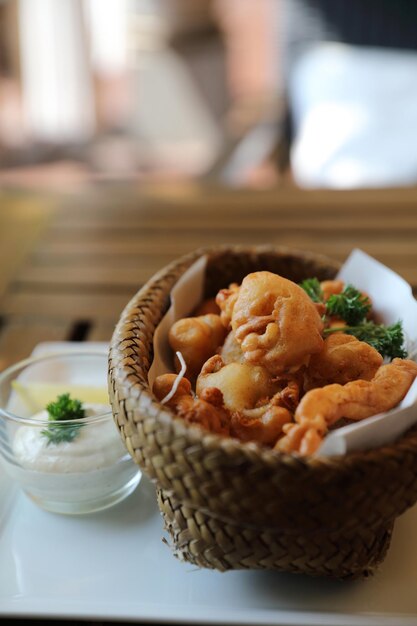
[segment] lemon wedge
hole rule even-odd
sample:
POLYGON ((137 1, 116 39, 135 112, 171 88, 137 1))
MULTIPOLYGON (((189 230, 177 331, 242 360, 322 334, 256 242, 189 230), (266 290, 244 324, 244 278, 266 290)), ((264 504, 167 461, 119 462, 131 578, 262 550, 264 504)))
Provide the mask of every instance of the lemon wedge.
POLYGON ((72 398, 80 400, 81 402, 105 404, 109 404, 109 401, 107 389, 103 387, 96 387, 67 383, 42 383, 38 382, 34 383, 29 382, 23 383, 15 379, 11 384, 13 389, 18 395, 32 411, 39 411, 46 408, 47 403, 56 401, 57 397, 65 393, 69 393, 72 398))

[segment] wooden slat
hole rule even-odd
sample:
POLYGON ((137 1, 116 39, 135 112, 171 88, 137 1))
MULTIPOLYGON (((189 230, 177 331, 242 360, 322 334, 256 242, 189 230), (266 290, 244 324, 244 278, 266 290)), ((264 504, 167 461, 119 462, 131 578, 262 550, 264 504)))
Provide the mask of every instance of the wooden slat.
MULTIPOLYGON (((20 288, 32 285, 59 287, 89 286, 106 287, 113 289, 137 287, 145 282, 157 271, 180 255, 192 250, 194 246, 190 245, 188 249, 184 247, 177 250, 177 254, 162 255, 152 251, 152 245, 147 254, 125 255, 122 248, 112 246, 108 256, 95 254, 90 251, 81 255, 79 248, 71 254, 43 251, 42 258, 36 258, 32 265, 24 267, 15 280, 20 288)), ((361 243, 360 247, 367 253, 401 273, 405 270, 414 277, 413 282, 417 280, 417 245, 413 242, 376 241, 368 243, 361 243)), ((331 242, 296 236, 292 238, 279 238, 274 242, 284 244, 290 247, 323 253, 338 260, 344 260, 355 245, 360 245, 356 240, 335 240, 331 242)), ((255 239, 249 243, 256 243, 255 239)))
POLYGON ((134 239, 129 239, 122 236, 115 236, 110 240, 97 238, 83 241, 69 239, 60 241, 48 240, 33 256, 33 262, 38 263, 53 257, 57 260, 71 256, 75 259, 81 255, 87 258, 98 258, 103 259, 115 256, 120 257, 119 262, 124 257, 133 257, 140 262, 142 258, 160 258, 162 264, 187 251, 208 245, 219 245, 225 243, 277 243, 294 245, 294 242, 318 242, 330 249, 339 247, 340 243, 346 242, 350 247, 369 246, 382 253, 387 247, 391 254, 409 254, 416 250, 417 229, 398 234, 388 229, 381 234, 371 234, 361 229, 354 233, 343 230, 334 230, 328 233, 298 229, 289 232, 282 228, 272 228, 259 231, 255 229, 244 231, 238 229, 228 230, 224 229, 217 232, 201 231, 185 237, 183 233, 177 235, 175 232, 152 234, 140 236, 134 239))
POLYGON ((56 202, 50 198, 43 200, 36 197, 29 199, 16 193, 0 194, 0 295, 6 290, 7 286, 29 252, 34 246, 49 221, 54 213, 56 202))
MULTIPOLYGON (((186 182, 170 184, 154 184, 142 185, 141 190, 148 204, 154 203, 190 205, 219 202, 231 204, 249 203, 253 206, 259 206, 283 204, 318 206, 326 204, 331 204, 335 207, 347 206, 352 207, 363 205, 371 207, 394 207, 400 205, 416 205, 417 186, 393 188, 340 190, 318 189, 305 190, 292 186, 281 186, 260 191, 252 189, 243 188, 203 187, 199 185, 193 185, 186 182)), ((120 198, 119 207, 132 205, 132 194, 126 193, 120 198)), ((90 197, 92 208, 97 208, 97 194, 93 190, 90 197)), ((113 201, 111 194, 107 194, 108 203, 113 201)))
POLYGON ((88 231, 80 227, 80 224, 51 231, 51 236, 58 240, 70 237, 79 240, 87 239, 94 241, 110 240, 115 236, 122 236, 129 239, 145 233, 149 235, 156 233, 182 233, 232 231, 266 231, 270 229, 277 229, 289 231, 300 230, 318 232, 325 234, 335 230, 340 230, 346 232, 366 231, 377 233, 387 230, 400 233, 405 233, 412 229, 417 229, 417 214, 409 213, 399 216, 395 210, 389 214, 380 216, 376 219, 366 213, 354 218, 350 213, 332 213, 331 215, 317 216, 310 210, 304 213, 292 211, 290 215, 283 215, 277 206, 275 211, 269 215, 259 211, 255 213, 246 214, 240 211, 238 215, 231 215, 223 210, 207 211, 194 219, 191 211, 174 214, 167 212, 159 216, 152 215, 135 220, 131 220, 125 224, 91 227, 88 231))
POLYGON ((1 304, 0 313, 5 316, 20 316, 31 320, 37 317, 47 320, 64 320, 70 323, 81 321, 105 320, 111 323, 115 323, 124 307, 133 293, 124 295, 101 293, 76 293, 66 292, 62 293, 54 292, 36 292, 26 291, 10 294, 1 304))
POLYGON ((17 277, 16 284, 20 289, 30 286, 48 286, 56 288, 71 287, 86 287, 91 286, 107 288, 114 290, 120 288, 131 291, 131 287, 137 287, 145 282, 166 263, 156 259, 150 264, 149 260, 141 263, 139 262, 133 267, 116 266, 113 259, 104 264, 98 262, 83 265, 79 263, 75 265, 70 263, 64 269, 61 265, 35 266, 26 267, 17 277))
POLYGON ((343 208, 360 213, 365 209, 378 214, 382 211, 390 212, 401 207, 416 207, 416 188, 354 190, 348 191, 318 190, 303 190, 293 187, 287 188, 283 187, 262 191, 216 188, 186 185, 160 185, 143 187, 140 192, 129 187, 113 189, 109 188, 102 189, 96 188, 81 194, 78 200, 75 196, 70 200, 71 210, 65 214, 66 218, 85 213, 86 206, 90 216, 95 214, 104 215, 123 216, 144 206, 149 214, 161 207, 171 208, 180 207, 185 208, 190 207, 194 210, 200 211, 210 207, 217 206, 238 212, 246 206, 254 212, 288 206, 298 210, 302 208, 312 211, 320 210, 326 205, 336 212, 343 208))
MULTIPOLYGON (((228 203, 222 200, 212 203, 207 200, 188 205, 155 205, 150 212, 148 206, 144 212, 140 204, 134 208, 127 209, 117 214, 113 211, 93 212, 88 214, 87 224, 92 226, 95 219, 99 219, 104 227, 112 227, 117 228, 124 224, 131 225, 137 224, 139 215, 143 221, 157 221, 167 217, 182 220, 193 214, 198 214, 198 219, 213 215, 220 215, 225 219, 235 219, 240 216, 253 219, 265 217, 269 219, 279 214, 285 219, 298 215, 307 218, 311 218, 335 220, 340 216, 351 216, 354 220, 361 219, 365 216, 375 221, 381 217, 389 220, 395 212, 403 218, 409 216, 411 219, 417 202, 380 205, 379 203, 362 204, 339 203, 315 204, 306 199, 302 202, 284 202, 278 195, 274 203, 264 203, 261 198, 258 200, 228 203)), ((61 215, 56 224, 56 228, 71 227, 77 227, 77 221, 81 214, 69 212, 61 215)))
POLYGON ((48 321, 53 325, 56 321, 71 329, 78 322, 86 322, 87 335, 83 339, 108 341, 123 308, 137 289, 157 271, 174 259, 199 247, 227 244, 276 244, 324 254, 343 262, 353 248, 358 247, 392 268, 417 288, 417 189, 344 192, 320 191, 309 192, 291 189, 263 193, 189 188, 173 190, 149 189, 146 194, 129 187, 114 189, 107 187, 83 191, 81 195, 66 198, 46 230, 36 232, 28 247, 30 254, 19 272, 14 266, 14 279, 0 305, 0 312, 9 324, 23 317, 29 326, 37 319, 41 328, 35 340, 47 338, 48 321))

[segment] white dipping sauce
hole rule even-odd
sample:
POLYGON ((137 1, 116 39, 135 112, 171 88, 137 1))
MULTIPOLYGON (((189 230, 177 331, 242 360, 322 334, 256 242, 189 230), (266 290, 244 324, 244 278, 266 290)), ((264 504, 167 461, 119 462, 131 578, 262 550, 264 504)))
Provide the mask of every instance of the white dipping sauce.
MULTIPOLYGON (((48 427, 45 423, 48 417, 47 411, 43 411, 31 417, 34 421, 43 420, 39 426, 20 426, 15 433, 12 446, 15 460, 14 464, 8 463, 9 471, 18 481, 28 494, 38 501, 53 501, 71 503, 80 503, 92 501, 103 502, 112 494, 117 493, 133 481, 139 482, 140 472, 124 445, 110 414, 101 420, 81 426, 72 441, 52 443, 40 432, 48 427)), ((106 405, 84 403, 86 417, 110 412, 110 407, 106 405)))
MULTIPOLYGON (((21 426, 17 431, 14 438, 13 449, 16 460, 25 468, 43 472, 59 473, 86 472, 113 465, 126 451, 110 414, 106 419, 93 423, 87 423, 80 427, 73 441, 65 441, 58 443, 52 443, 41 433, 47 426, 38 427, 28 426, 21 426)), ((107 405, 87 403, 83 405, 86 417, 108 413, 111 408, 107 405)), ((33 420, 48 421, 48 414, 46 410, 32 416, 33 420)))

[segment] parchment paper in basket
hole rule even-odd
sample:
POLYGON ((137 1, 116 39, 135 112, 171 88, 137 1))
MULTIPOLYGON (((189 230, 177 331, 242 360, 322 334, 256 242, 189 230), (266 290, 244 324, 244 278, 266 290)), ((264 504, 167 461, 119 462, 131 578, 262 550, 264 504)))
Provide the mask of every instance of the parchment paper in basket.
MULTIPOLYGON (((341 268, 338 277, 369 294, 381 323, 390 324, 402 320, 405 333, 407 337, 407 350, 415 355, 417 343, 417 303, 407 282, 391 270, 360 250, 354 250, 341 268)), ((365 421, 338 429, 329 434, 316 454, 323 456, 343 454, 349 451, 372 448, 395 440, 417 421, 417 385, 415 382, 401 404, 390 412, 369 418, 365 421)), ((179 318, 190 315, 203 297, 203 286, 206 258, 202 257, 184 273, 171 292, 171 306, 155 331, 154 342, 154 360, 149 372, 149 383, 152 387, 155 377, 172 370, 172 353, 167 340, 169 328, 179 318)))
POLYGON ((326 437, 317 454, 321 456, 342 455, 349 451, 356 451, 374 448, 393 442, 417 422, 417 378, 404 399, 396 408, 389 412, 376 415, 354 424, 336 430, 326 437))
MULTIPOLYGON (((360 250, 354 250, 345 262, 338 275, 343 280, 366 292, 372 300, 374 309, 378 315, 380 322, 389 325, 401 320, 406 338, 406 346, 410 357, 416 359, 417 331, 417 303, 413 296, 410 285, 396 273, 360 250)), ((357 423, 334 430, 326 438, 316 454, 320 456, 340 455, 350 451, 371 449, 391 442, 398 438, 417 421, 417 382, 415 381, 403 401, 394 409, 357 423)))
POLYGON ((201 257, 182 275, 173 288, 170 295, 171 304, 167 312, 156 329, 154 335, 154 359, 148 374, 148 380, 151 388, 156 377, 164 373, 172 371, 172 351, 168 342, 168 333, 170 328, 176 320, 189 315, 203 299, 204 281, 204 274, 207 261, 207 257, 201 257))

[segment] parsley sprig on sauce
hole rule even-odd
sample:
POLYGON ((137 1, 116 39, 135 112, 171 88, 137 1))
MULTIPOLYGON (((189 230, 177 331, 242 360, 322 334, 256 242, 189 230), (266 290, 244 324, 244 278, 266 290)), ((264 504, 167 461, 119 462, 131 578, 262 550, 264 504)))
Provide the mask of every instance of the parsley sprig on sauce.
POLYGON ((59 395, 56 401, 48 404, 46 408, 48 415, 48 419, 49 425, 47 429, 42 430, 42 434, 48 439, 48 445, 52 443, 57 444, 64 442, 71 442, 76 438, 82 425, 78 423, 73 424, 59 423, 63 421, 79 420, 85 417, 85 411, 80 400, 71 398, 69 393, 59 395))
POLYGON ((342 293, 333 295, 325 302, 320 283, 316 277, 303 281, 300 285, 314 302, 325 304, 325 318, 335 316, 346 322, 347 326, 325 328, 324 334, 328 335, 335 332, 342 332, 352 335, 374 347, 384 357, 392 359, 396 357, 405 358, 407 353, 404 347, 404 335, 401 320, 389 326, 378 324, 366 318, 371 308, 371 303, 367 297, 351 285, 346 285, 342 293))

